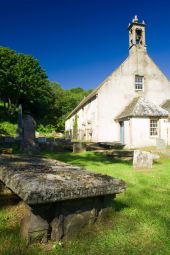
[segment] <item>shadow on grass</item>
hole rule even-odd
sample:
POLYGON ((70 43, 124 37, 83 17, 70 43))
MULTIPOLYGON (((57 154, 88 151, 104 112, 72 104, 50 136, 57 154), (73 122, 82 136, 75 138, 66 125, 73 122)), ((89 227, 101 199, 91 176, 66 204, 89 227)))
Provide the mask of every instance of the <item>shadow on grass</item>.
POLYGON ((126 204, 119 201, 115 199, 114 200, 112 204, 112 208, 115 212, 119 212, 124 209, 129 207, 130 206, 126 204))
POLYGON ((111 158, 100 154, 96 154, 93 152, 78 153, 62 152, 63 153, 59 152, 56 153, 52 152, 44 151, 40 154, 43 156, 54 159, 69 163, 75 164, 80 166, 85 167, 89 164, 87 163, 93 163, 93 165, 107 164, 121 164, 128 165, 128 166, 132 165, 132 159, 115 158, 111 158))

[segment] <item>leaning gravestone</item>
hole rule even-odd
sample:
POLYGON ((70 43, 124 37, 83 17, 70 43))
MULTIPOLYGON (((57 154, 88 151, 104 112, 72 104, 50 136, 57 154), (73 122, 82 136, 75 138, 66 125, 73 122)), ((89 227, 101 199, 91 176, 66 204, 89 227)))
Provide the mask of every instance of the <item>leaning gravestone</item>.
POLYGON ((32 116, 28 115, 27 114, 23 120, 23 137, 21 145, 22 152, 23 151, 27 153, 33 153, 38 151, 38 148, 35 142, 35 133, 36 123, 32 116))
POLYGON ((149 152, 145 151, 136 150, 134 151, 133 160, 133 168, 138 169, 145 169, 152 168, 153 160, 153 154, 149 152))

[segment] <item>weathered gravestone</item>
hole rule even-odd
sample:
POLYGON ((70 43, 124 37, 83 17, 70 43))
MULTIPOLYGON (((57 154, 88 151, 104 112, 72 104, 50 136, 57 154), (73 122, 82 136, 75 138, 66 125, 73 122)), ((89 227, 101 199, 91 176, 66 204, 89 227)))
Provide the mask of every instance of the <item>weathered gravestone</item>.
POLYGON ((33 242, 37 241, 42 242, 47 242, 47 239, 58 241, 62 239, 67 240, 72 238, 78 234, 83 227, 97 223, 101 217, 107 217, 112 210, 112 206, 113 200, 118 193, 124 192, 126 185, 124 181, 105 175, 98 174, 87 171, 75 166, 54 160, 49 160, 35 157, 13 156, 0 156, 0 180, 26 203, 28 212, 28 216, 23 219, 21 223, 21 233, 29 242, 33 242))
POLYGON ((16 140, 21 141, 23 138, 23 130, 22 115, 22 106, 20 103, 18 113, 18 126, 16 132, 16 140))
POLYGON ((167 146, 167 145, 164 139, 157 138, 156 141, 156 145, 157 149, 161 150, 165 150, 167 146))
POLYGON ((134 151, 133 160, 133 167, 136 169, 140 169, 144 168, 146 169, 148 168, 152 168, 153 160, 153 154, 149 152, 145 151, 136 150, 134 151))
POLYGON ((86 151, 86 145, 84 143, 80 142, 74 142, 73 145, 73 153, 78 153, 86 151))
POLYGON ((29 154, 29 153, 33 153, 38 151, 38 147, 36 143, 35 142, 35 133, 36 123, 32 116, 28 115, 26 115, 22 122, 23 131, 23 135, 21 145, 22 151, 23 151, 29 154))

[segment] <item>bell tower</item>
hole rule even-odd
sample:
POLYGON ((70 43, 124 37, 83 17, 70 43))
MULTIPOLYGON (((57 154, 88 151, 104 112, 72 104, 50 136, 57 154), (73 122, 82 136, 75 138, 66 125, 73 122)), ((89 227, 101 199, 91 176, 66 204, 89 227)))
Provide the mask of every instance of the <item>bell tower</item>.
POLYGON ((135 16, 131 23, 130 23, 128 27, 129 33, 129 53, 131 53, 135 51, 136 50, 146 51, 145 31, 145 26, 146 26, 144 21, 141 23, 138 22, 138 18, 139 17, 135 16))

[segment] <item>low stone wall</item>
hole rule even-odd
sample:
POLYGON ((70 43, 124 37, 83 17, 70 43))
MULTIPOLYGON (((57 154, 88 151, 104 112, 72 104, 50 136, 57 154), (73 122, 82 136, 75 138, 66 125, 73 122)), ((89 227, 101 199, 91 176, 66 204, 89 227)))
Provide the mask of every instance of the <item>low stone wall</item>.
MULTIPOLYGON (((52 138, 40 137, 35 139, 35 145, 37 145, 37 148, 41 150, 47 150, 51 152, 55 152, 70 151, 72 152, 73 150, 73 143, 69 140, 64 139, 60 138, 52 138)), ((8 137, 3 136, 5 137, 0 137, 0 145, 3 145, 5 149, 5 147, 8 147, 13 146, 15 144, 20 144, 20 142, 17 138, 13 137, 8 137)), ((23 147, 22 150, 23 152, 23 147)))
POLYGON ((0 144, 4 144, 5 143, 9 144, 17 142, 16 138, 15 137, 7 136, 0 136, 0 144))

